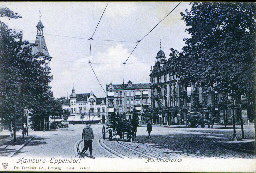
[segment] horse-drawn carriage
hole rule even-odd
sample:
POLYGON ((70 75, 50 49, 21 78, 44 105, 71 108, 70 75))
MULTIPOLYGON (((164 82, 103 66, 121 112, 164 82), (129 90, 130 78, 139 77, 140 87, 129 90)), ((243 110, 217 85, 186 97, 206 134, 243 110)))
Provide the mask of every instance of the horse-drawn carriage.
POLYGON ((113 121, 107 122, 105 126, 104 124, 102 130, 103 139, 110 139, 108 140, 118 139, 119 136, 119 139, 129 141, 133 140, 135 138, 138 124, 134 123, 130 120, 129 120, 122 118, 119 117, 113 121))

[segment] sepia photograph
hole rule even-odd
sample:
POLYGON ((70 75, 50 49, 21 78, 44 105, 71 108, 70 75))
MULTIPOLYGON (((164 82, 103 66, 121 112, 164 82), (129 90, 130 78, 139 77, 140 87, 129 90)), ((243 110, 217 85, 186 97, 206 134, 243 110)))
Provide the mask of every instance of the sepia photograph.
POLYGON ((153 2, 141 1, 119 2, 110 1, 92 2, 73 2, 69 1, 59 2, 35 2, 31 1, 17 2, 1 2, 0 3, 0 171, 73 172, 94 172, 98 171, 111 172, 117 171, 122 172, 153 172, 185 172, 256 172, 255 160, 256 156, 255 143, 255 98, 256 90, 255 75, 256 4, 252 2, 225 2, 163 1, 153 2))

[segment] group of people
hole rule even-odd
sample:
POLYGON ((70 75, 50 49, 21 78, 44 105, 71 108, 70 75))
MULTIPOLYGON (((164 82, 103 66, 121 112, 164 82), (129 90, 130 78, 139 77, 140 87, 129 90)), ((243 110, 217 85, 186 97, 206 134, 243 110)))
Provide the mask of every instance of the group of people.
MULTIPOLYGON (((84 143, 84 147, 80 153, 78 154, 82 154, 85 153, 89 148, 89 153, 90 153, 89 157, 93 158, 92 151, 92 143, 94 138, 94 134, 92 129, 90 125, 91 124, 87 124, 85 128, 83 130, 82 134, 82 138, 84 143)), ((148 121, 147 126, 148 137, 149 139, 152 131, 152 124, 149 122, 148 121)))

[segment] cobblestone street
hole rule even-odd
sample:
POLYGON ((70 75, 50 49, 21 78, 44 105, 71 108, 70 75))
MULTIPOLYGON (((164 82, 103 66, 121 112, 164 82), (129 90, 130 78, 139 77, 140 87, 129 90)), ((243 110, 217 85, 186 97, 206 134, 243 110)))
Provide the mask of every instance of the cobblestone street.
MULTIPOLYGON (((142 143, 150 143, 156 147, 161 148, 165 148, 176 151, 181 154, 184 155, 196 157, 212 157, 229 158, 233 157, 240 158, 251 158, 255 157, 254 150, 255 152, 255 140, 253 140, 255 134, 253 126, 247 126, 245 129, 246 139, 242 141, 232 141, 233 129, 219 129, 197 128, 173 128, 159 127, 155 127, 155 133, 153 129, 151 138, 149 139, 144 135, 137 135, 137 142, 142 143)), ((241 130, 237 129, 238 138, 241 134, 241 130)))
MULTIPOLYGON (((137 137, 135 141, 129 142, 103 140, 101 132, 102 124, 92 125, 95 136, 93 143, 93 155, 98 158, 102 157, 115 158, 168 158, 170 159, 184 157, 191 158, 212 157, 229 158, 233 157, 240 158, 254 158, 253 150, 254 144, 252 139, 254 135, 254 127, 252 126, 245 128, 246 139, 242 141, 231 141, 232 133, 232 129, 219 129, 216 127, 215 129, 201 128, 181 128, 157 126, 153 126, 152 137, 148 139, 146 131, 146 127, 138 127, 137 137)), ((12 150, 15 152, 14 157, 73 157, 77 157, 75 144, 81 139, 81 133, 84 125, 70 125, 69 128, 65 128, 54 131, 30 131, 30 135, 34 137, 31 141, 19 150, 12 150)), ((6 153, 2 147, 1 156, 7 156, 6 153)), ((241 131, 237 128, 238 137, 241 131)))

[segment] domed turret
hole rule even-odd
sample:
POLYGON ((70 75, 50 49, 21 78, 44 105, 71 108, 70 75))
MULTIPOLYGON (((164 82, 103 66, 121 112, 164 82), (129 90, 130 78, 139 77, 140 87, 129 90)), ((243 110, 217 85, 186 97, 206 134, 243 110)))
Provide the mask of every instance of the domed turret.
POLYGON ((157 57, 165 57, 165 53, 161 50, 157 53, 157 57))
POLYGON ((156 58, 157 60, 157 62, 162 62, 166 59, 165 54, 161 49, 157 54, 156 58))
POLYGON ((161 49, 162 48, 161 43, 161 39, 160 41, 160 47, 159 53, 158 51, 156 58, 158 63, 159 62, 163 62, 165 59, 166 58, 165 55, 164 51, 161 49))

